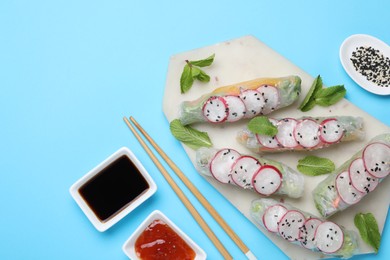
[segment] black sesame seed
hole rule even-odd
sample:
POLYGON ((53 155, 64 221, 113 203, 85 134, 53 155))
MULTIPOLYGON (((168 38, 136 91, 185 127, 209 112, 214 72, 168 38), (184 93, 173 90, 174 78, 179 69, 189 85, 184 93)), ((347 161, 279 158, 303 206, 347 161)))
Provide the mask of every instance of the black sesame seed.
POLYGON ((365 47, 361 46, 356 48, 356 51, 352 52, 351 60, 354 67, 357 72, 366 77, 366 79, 372 82, 381 87, 389 87, 390 83, 390 58, 385 56, 378 50, 371 47, 365 47))

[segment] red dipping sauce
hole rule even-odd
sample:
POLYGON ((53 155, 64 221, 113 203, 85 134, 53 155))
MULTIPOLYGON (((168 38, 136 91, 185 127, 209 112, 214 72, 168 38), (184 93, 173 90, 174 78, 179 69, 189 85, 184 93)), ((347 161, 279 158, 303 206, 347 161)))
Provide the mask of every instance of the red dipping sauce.
POLYGON ((138 238, 135 243, 135 249, 136 253, 139 258, 144 260, 155 259, 166 259, 173 260, 171 259, 190 260, 195 259, 196 254, 192 248, 170 227, 163 221, 158 219, 153 221, 141 234, 138 238))

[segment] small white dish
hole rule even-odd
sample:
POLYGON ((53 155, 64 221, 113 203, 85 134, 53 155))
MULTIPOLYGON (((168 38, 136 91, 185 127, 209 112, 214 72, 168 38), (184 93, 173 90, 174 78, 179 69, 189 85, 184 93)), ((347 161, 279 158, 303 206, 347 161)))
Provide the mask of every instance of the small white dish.
POLYGON ((158 210, 155 210, 143 221, 124 244, 122 248, 123 252, 131 259, 134 260, 138 259, 135 249, 135 243, 138 238, 145 229, 155 220, 162 220, 178 234, 194 251, 196 255, 194 260, 204 260, 207 256, 205 252, 190 238, 182 231, 169 219, 163 213, 158 210))
POLYGON ((339 54, 341 62, 345 70, 350 77, 360 86, 366 90, 372 93, 380 95, 390 95, 390 87, 381 87, 370 81, 363 75, 356 71, 351 60, 350 59, 354 51, 356 51, 356 48, 362 46, 368 47, 370 46, 378 50, 386 57, 390 57, 390 49, 389 45, 378 39, 372 36, 363 34, 355 34, 345 39, 340 48, 339 54))
POLYGON ((131 151, 127 147, 122 147, 81 178, 70 187, 70 192, 75 201, 98 231, 102 232, 111 227, 141 204, 155 193, 157 189, 157 186, 147 171, 131 151), (92 179, 118 159, 123 156, 128 157, 145 180, 149 187, 142 193, 127 204, 106 220, 101 220, 94 212, 80 193, 80 188, 86 183, 92 179))

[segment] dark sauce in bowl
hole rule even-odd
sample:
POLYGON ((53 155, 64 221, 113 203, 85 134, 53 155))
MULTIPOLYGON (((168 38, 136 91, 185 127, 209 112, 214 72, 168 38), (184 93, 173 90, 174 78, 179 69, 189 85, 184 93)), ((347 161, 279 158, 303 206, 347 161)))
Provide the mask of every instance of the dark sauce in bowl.
POLYGON ((100 221, 105 222, 117 214, 138 197, 144 193, 149 189, 149 185, 137 167, 129 157, 124 155, 114 161, 80 187, 79 192, 82 197, 93 211, 100 221))
POLYGON ((163 220, 156 219, 143 231, 137 239, 135 243, 135 250, 138 257, 143 260, 190 260, 195 259, 196 255, 195 251, 167 224, 163 220))

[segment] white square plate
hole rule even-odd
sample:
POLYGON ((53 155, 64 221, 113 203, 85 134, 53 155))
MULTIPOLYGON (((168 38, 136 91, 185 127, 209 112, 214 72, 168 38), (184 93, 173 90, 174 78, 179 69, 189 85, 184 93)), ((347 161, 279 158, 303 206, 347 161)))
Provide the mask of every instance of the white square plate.
POLYGON ((72 196, 76 202, 88 218, 98 231, 102 232, 106 230, 112 226, 120 220, 137 207, 156 192, 157 188, 156 184, 148 173, 143 166, 135 156, 128 148, 122 147, 117 151, 102 162, 97 166, 86 174, 70 187, 70 192, 72 196), (123 155, 127 156, 134 164, 145 179, 149 186, 149 188, 139 196, 132 201, 124 208, 112 217, 106 221, 102 222, 95 214, 81 195, 79 191, 80 187, 81 187, 108 166, 123 155))
POLYGON ((196 255, 194 260, 202 260, 206 259, 206 253, 191 239, 182 231, 169 219, 161 211, 155 210, 145 219, 129 238, 124 244, 122 248, 124 252, 129 258, 134 260, 138 259, 135 249, 135 243, 138 238, 141 234, 153 221, 158 219, 163 221, 177 233, 194 251, 196 255))

